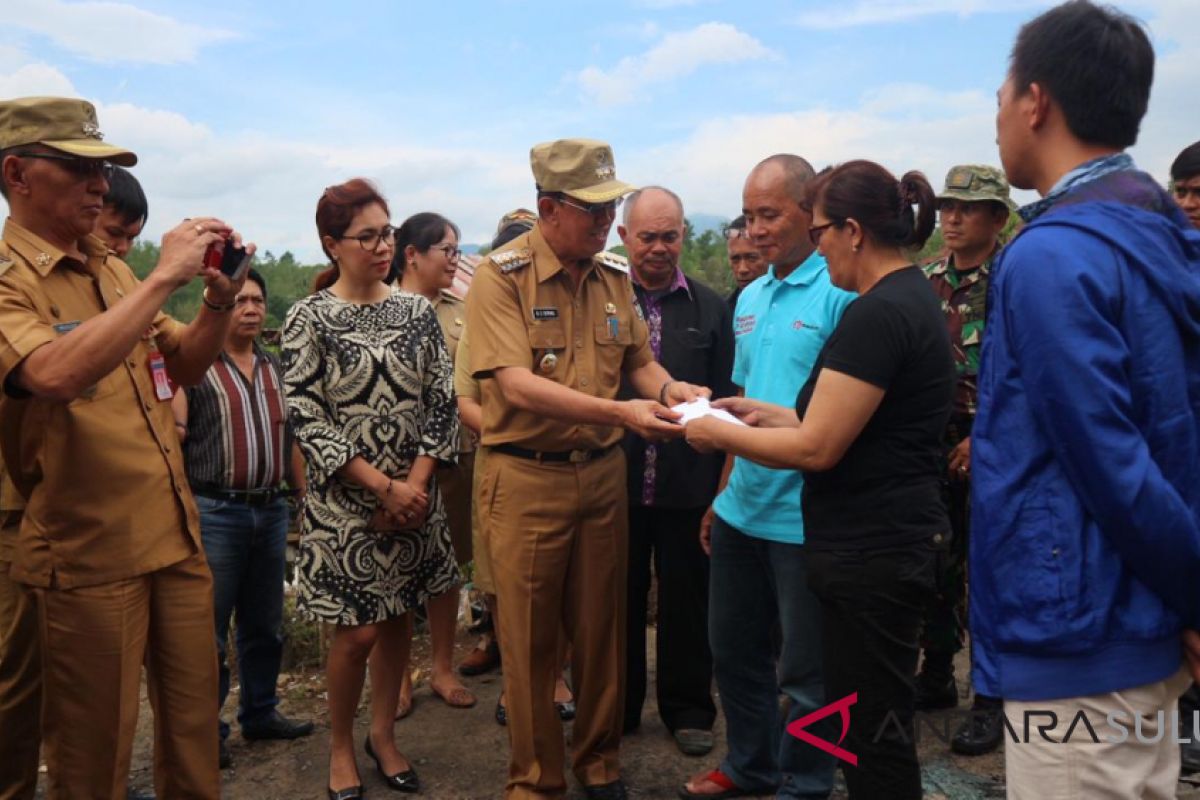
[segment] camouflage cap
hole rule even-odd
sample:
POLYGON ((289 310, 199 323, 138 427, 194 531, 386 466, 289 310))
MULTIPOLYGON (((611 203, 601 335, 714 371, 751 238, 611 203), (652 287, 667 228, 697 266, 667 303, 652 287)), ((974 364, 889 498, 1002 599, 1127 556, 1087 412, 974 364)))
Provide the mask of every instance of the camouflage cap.
POLYGON ((588 203, 613 201, 633 191, 635 187, 616 179, 615 167, 611 147, 603 142, 587 139, 564 139, 535 145, 530 154, 532 171, 539 191, 560 192, 588 203))
POLYGON ((506 214, 500 218, 496 230, 497 235, 511 226, 521 226, 528 230, 533 228, 537 221, 537 215, 533 212, 524 208, 518 208, 506 214))
POLYGON ((1001 203, 1011 209, 1016 209, 1015 203, 1010 199, 1010 187, 1001 169, 986 165, 971 164, 952 167, 947 174, 943 191, 937 195, 937 199, 953 199, 970 202, 983 201, 993 201, 1001 203))
POLYGON ((41 144, 82 158, 103 159, 129 168, 137 163, 137 157, 133 152, 104 142, 98 123, 95 108, 91 103, 80 99, 52 97, 26 97, 0 102, 0 150, 30 144, 41 144))

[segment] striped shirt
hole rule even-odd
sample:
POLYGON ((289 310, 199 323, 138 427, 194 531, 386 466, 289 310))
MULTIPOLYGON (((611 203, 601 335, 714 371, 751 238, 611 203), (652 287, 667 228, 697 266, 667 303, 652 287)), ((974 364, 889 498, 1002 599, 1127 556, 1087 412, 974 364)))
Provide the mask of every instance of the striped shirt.
POLYGON ((248 381, 231 358, 223 351, 198 385, 186 389, 188 404, 188 432, 184 448, 185 463, 189 480, 194 487, 205 485, 240 491, 278 487, 289 475, 291 438, 280 369, 276 358, 255 344, 254 381, 248 381))

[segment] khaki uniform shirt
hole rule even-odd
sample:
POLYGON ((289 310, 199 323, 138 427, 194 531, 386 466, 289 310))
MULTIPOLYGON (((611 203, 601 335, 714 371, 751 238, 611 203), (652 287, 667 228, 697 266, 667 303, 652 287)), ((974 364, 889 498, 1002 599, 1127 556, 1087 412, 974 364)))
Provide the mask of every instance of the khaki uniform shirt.
POLYGON ((169 402, 158 401, 148 361, 154 345, 167 356, 178 350, 182 324, 161 313, 123 362, 77 398, 67 403, 18 396, 7 383, 10 374, 30 353, 114 306, 138 285, 130 267, 108 252, 100 240, 90 236, 80 242, 87 262, 78 262, 10 220, 5 224, 0 262, 0 374, 5 390, 0 406, 0 444, 12 481, 26 502, 11 573, 14 580, 36 586, 68 588, 101 584, 144 574, 181 561, 200 550, 198 513, 188 487, 169 402))
MULTIPOLYGON (((603 252, 594 257, 575 288, 570 276, 537 228, 513 240, 504 250, 489 254, 477 268, 468 297, 468 326, 471 331, 471 372, 478 378, 486 378, 498 367, 523 367, 564 386, 599 398, 615 399, 623 371, 634 370, 652 361, 646 325, 637 314, 628 271, 621 258, 603 252)), ((514 407, 506 401, 495 380, 483 380, 483 444, 491 446, 509 442, 533 450, 554 451, 603 448, 618 442, 623 434, 620 428, 564 422, 514 407)))
MULTIPOLYGON (((465 330, 466 307, 464 301, 456 295, 446 290, 442 290, 433 305, 442 331, 448 353, 457 373, 457 361, 459 344, 465 330)), ((467 426, 461 426, 458 450, 460 454, 473 452, 475 448, 473 436, 467 426)))
POLYGON ((454 375, 454 389, 456 395, 481 402, 482 398, 480 381, 475 378, 470 369, 470 360, 469 337, 464 329, 458 344, 455 358, 454 375))

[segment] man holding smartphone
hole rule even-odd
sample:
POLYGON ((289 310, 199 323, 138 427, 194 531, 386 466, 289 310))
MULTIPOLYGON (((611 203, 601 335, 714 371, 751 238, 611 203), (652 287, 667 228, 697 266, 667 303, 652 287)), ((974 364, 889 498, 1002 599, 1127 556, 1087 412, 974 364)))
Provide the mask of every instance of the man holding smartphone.
POLYGON ((164 236, 159 262, 143 283, 92 232, 102 210, 113 163, 132 167, 137 156, 103 141, 93 105, 78 99, 35 97, 0 102, 0 189, 11 207, 0 250, 0 446, 13 483, 25 503, 9 576, 30 590, 38 606, 43 685, 42 722, 49 798, 116 798, 125 796, 143 662, 156 715, 155 784, 162 797, 219 798, 216 740, 216 660, 212 629, 212 579, 200 545, 198 514, 188 486, 171 414, 169 378, 184 385, 199 381, 222 347, 240 285, 202 263, 211 244, 241 238, 222 221, 209 217, 186 220, 164 236), (187 327, 161 313, 168 295, 197 277, 205 280, 205 306, 187 327))

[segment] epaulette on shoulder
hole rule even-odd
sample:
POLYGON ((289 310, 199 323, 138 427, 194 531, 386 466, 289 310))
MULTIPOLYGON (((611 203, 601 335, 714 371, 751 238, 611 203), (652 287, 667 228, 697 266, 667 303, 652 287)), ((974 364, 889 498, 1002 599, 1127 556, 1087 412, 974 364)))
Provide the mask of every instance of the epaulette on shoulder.
POLYGON ((528 248, 517 248, 509 250, 504 250, 496 253, 492 253, 487 256, 499 269, 502 274, 507 274, 527 266, 532 262, 532 251, 528 248))
POLYGON ((630 270, 629 263, 627 258, 618 254, 606 251, 598 253, 594 259, 600 264, 623 273, 628 274, 630 270))

